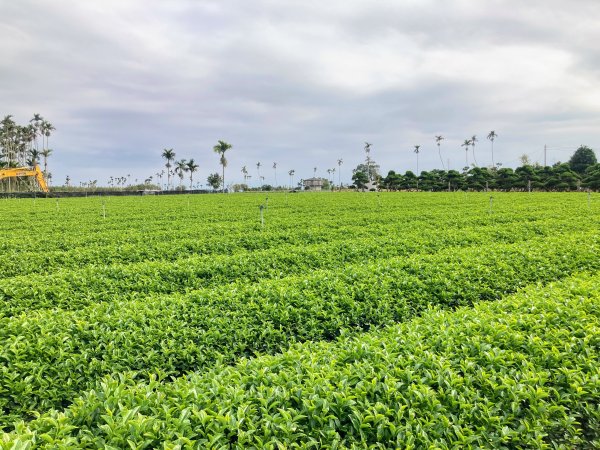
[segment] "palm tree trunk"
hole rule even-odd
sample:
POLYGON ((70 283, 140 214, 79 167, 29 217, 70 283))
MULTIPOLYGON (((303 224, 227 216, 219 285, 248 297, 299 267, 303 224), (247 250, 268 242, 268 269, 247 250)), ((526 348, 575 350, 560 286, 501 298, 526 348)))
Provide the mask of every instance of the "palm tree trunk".
POLYGON ((226 165, 222 164, 222 184, 223 182, 222 189, 222 193, 224 193, 225 185, 225 179, 224 170, 225 166, 226 165))

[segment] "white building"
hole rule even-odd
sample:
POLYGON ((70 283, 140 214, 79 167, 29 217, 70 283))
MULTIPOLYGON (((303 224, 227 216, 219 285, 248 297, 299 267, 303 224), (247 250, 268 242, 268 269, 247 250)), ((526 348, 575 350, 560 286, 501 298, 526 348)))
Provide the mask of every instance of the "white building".
POLYGON ((304 182, 304 189, 306 190, 321 191, 323 186, 323 179, 314 177, 314 178, 305 179, 304 182))

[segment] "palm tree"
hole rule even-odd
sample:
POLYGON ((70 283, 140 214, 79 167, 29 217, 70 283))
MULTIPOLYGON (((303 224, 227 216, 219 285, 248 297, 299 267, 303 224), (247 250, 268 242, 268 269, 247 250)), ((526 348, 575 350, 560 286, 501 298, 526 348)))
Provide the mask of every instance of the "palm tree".
POLYGON ((419 161, 420 145, 415 145, 414 148, 414 153, 416 154, 417 158, 417 168, 416 172, 417 178, 419 175, 419 161))
POLYGON ((314 175, 312 176, 316 178, 317 167, 314 167, 313 169, 314 175))
POLYGON ((222 140, 219 140, 217 145, 214 146, 213 149, 214 152, 220 155, 220 163, 222 166, 222 193, 224 193, 225 185, 225 168, 227 165, 227 161, 225 157, 225 152, 232 148, 232 145, 222 140))
POLYGON ((366 154, 367 172, 369 180, 370 182, 371 180, 370 161, 370 151, 372 144, 367 142, 365 142, 365 144, 364 149, 366 154))
POLYGON ((331 177, 332 169, 328 169, 326 170, 329 176, 328 181, 332 180, 331 179, 331 177))
POLYGON ((163 150, 162 156, 166 161, 166 162, 165 166, 167 170, 167 190, 169 189, 170 185, 171 168, 172 166, 171 162, 174 161, 175 157, 175 153, 173 149, 173 148, 168 149, 166 148, 164 149, 163 150))
POLYGON ((290 169, 288 173, 290 177, 290 189, 293 189, 293 177, 295 173, 295 171, 293 168, 291 171, 290 169))
POLYGON ((193 181, 193 173, 197 171, 199 167, 199 165, 195 164, 195 162, 193 158, 187 162, 187 170, 190 174, 190 189, 192 189, 193 181))
POLYGON ((258 176, 257 181, 258 179, 259 186, 260 184, 260 180, 261 176, 260 175, 260 171, 261 163, 259 162, 257 162, 256 165, 258 176))
POLYGON ((495 138, 498 136, 496 132, 493 130, 488 134, 487 139, 489 139, 491 142, 491 149, 492 163, 492 167, 497 167, 495 166, 494 155, 494 148, 493 146, 495 138))
POLYGON ((464 147, 465 147, 466 155, 465 153, 466 158, 466 162, 465 167, 467 167, 467 169, 469 165, 468 162, 468 152, 469 148, 471 145, 471 140, 467 139, 460 145, 464 147))
POLYGON ((30 120, 30 124, 31 122, 35 128, 35 136, 34 140, 35 148, 38 149, 37 140, 37 135, 43 136, 42 133, 41 128, 41 124, 42 124, 44 120, 42 116, 38 113, 35 113, 33 118, 30 120))
POLYGON ((54 126, 50 123, 44 120, 43 120, 40 127, 42 135, 42 149, 44 149, 48 148, 49 144, 49 138, 51 134, 51 132, 55 130, 54 126), (46 142, 44 146, 44 143, 44 137, 46 138, 46 142))
POLYGON ((247 184, 248 174, 247 167, 245 166, 243 166, 241 170, 244 176, 244 183, 247 184))
POLYGON ((272 166, 274 170, 275 180, 275 187, 277 187, 277 173, 276 169, 277 167, 277 163, 275 162, 273 162, 273 166, 272 166))
POLYGON ((343 164, 343 160, 342 159, 338 159, 337 162, 339 170, 338 171, 338 182, 340 190, 341 190, 341 165, 343 164))
POLYGON ((44 172, 44 177, 47 178, 48 177, 47 164, 48 157, 52 154, 53 150, 48 148, 45 148, 44 150, 40 152, 40 155, 43 157, 44 161, 44 169, 43 174, 44 172))
POLYGON ((28 147, 30 151, 34 149, 34 143, 36 136, 37 131, 35 126, 32 124, 22 127, 20 127, 20 131, 22 135, 23 142, 27 145, 23 145, 20 157, 21 160, 23 160, 24 156, 25 147, 28 147))
POLYGON ((438 148, 438 153, 442 166, 443 170, 445 170, 445 168, 441 154, 441 142, 444 138, 443 136, 439 135, 437 136, 435 136, 436 144, 438 148))
POLYGON ((476 136, 474 134, 471 139, 471 143, 473 154, 473 158, 475 166, 476 167, 478 166, 475 155, 475 143, 478 141, 476 136))
POLYGON ((181 160, 176 162, 175 171, 176 175, 177 173, 180 179, 180 183, 179 186, 181 187, 182 185, 185 173, 187 170, 187 162, 185 159, 181 159, 181 160))
POLYGON ((29 151, 30 158, 27 162, 28 166, 34 167, 38 164, 39 156, 42 154, 35 148, 29 151))

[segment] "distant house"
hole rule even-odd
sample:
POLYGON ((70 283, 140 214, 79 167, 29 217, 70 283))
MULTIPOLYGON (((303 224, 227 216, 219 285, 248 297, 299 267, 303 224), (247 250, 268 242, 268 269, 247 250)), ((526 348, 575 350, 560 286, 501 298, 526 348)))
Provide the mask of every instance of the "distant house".
POLYGON ((307 190, 320 191, 322 190, 323 184, 324 179, 320 178, 310 178, 304 180, 304 189, 307 190))

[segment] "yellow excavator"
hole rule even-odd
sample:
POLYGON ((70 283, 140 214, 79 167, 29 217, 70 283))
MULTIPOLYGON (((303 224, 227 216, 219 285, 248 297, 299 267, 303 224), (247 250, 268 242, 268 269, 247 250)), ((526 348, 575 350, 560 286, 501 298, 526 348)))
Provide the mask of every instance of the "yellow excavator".
POLYGON ((40 188, 43 192, 48 193, 49 190, 40 167, 36 164, 34 168, 25 167, 13 168, 4 168, 0 169, 0 180, 5 178, 22 177, 34 177, 38 184, 40 188))

